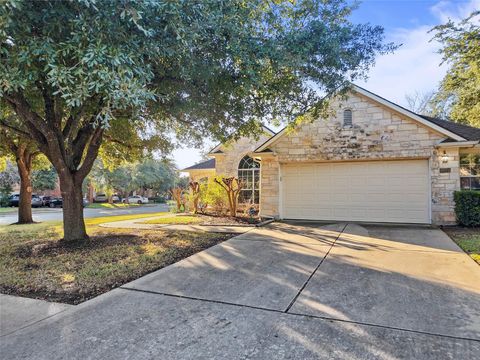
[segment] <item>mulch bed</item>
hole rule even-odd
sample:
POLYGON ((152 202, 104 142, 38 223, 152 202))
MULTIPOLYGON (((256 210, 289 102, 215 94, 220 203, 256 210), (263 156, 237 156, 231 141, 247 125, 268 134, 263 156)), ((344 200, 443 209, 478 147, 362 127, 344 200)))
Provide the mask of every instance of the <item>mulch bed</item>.
POLYGON ((467 235, 480 235, 480 227, 474 228, 470 228, 459 226, 446 226, 442 228, 447 234, 452 235, 460 236, 467 235))
POLYGON ((3 269, 0 278, 0 293, 73 304, 77 304, 92 298, 144 275, 179 261, 198 252, 231 238, 232 234, 197 233, 193 232, 146 231, 142 230, 110 232, 100 229, 91 236, 89 241, 71 244, 62 241, 37 238, 27 242, 16 243, 14 239, 8 239, 0 244, 0 265, 3 269))
MULTIPOLYGON (((229 216, 225 216, 212 214, 197 214, 196 216, 200 217, 202 221, 195 225, 219 225, 242 226, 249 225, 253 226, 260 223, 262 221, 259 217, 255 217, 251 218, 246 216, 238 216, 235 218, 229 216)), ((191 214, 184 214, 191 217, 191 214)), ((176 216, 182 216, 181 214, 176 216)))

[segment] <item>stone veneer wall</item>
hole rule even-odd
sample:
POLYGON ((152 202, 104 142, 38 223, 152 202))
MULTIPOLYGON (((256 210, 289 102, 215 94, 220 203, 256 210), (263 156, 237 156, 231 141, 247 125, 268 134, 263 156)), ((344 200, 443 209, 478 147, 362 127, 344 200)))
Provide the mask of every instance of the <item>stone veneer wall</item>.
POLYGON ((310 162, 395 159, 430 159, 432 198, 432 221, 437 224, 454 222, 453 205, 453 191, 459 188, 458 157, 458 149, 445 149, 449 156, 448 164, 443 164, 440 159, 444 149, 436 149, 435 146, 447 137, 411 120, 358 94, 353 94, 347 99, 331 103, 335 113, 330 119, 318 119, 311 123, 299 125, 295 130, 280 139, 270 147, 276 156, 262 157, 261 188, 261 214, 265 216, 279 216, 280 196, 279 169, 280 163, 295 162, 310 162), (342 127, 344 109, 351 109, 353 113, 353 125, 350 129, 342 127), (440 173, 439 169, 446 167, 451 168, 451 173, 440 173))
POLYGON ((271 137, 267 134, 263 134, 257 139, 243 137, 232 143, 223 145, 221 149, 224 152, 220 154, 215 154, 216 169, 215 170, 217 175, 221 175, 238 176, 238 166, 241 159, 246 155, 254 150, 271 137))

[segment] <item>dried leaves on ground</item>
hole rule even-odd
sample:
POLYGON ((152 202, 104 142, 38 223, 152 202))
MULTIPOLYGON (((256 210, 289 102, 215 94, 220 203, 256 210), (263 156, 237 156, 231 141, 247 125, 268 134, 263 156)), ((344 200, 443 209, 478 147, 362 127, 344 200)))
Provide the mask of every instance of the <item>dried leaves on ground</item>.
POLYGON ((91 225, 88 229, 91 240, 80 243, 69 244, 61 241, 61 224, 44 223, 29 225, 13 225, 0 227, 0 292, 10 294, 76 304, 91 298, 151 272, 171 264, 225 240, 233 235, 227 234, 149 230, 109 229, 91 225))

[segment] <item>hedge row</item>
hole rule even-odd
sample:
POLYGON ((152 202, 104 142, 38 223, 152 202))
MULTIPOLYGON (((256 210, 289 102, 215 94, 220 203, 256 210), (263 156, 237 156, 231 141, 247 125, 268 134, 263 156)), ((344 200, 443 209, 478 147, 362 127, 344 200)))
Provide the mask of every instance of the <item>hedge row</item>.
POLYGON ((458 223, 464 226, 473 227, 480 226, 480 191, 472 190, 462 190, 454 192, 455 206, 455 211, 458 223))

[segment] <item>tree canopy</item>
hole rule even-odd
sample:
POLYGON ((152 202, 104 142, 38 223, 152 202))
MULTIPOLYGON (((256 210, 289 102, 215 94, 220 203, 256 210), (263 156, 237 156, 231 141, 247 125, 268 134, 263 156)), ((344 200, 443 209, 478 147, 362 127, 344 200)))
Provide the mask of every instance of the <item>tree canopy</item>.
POLYGON ((45 1, 5 0, 0 7, 0 99, 18 115, 31 138, 52 163, 58 173, 64 200, 65 240, 87 238, 83 220, 81 188, 83 181, 91 169, 106 138, 113 143, 125 142, 132 133, 138 134, 142 142, 164 150, 170 148, 172 132, 182 141, 201 141, 207 134, 221 140, 234 129, 237 136, 258 132, 260 120, 291 122, 307 111, 315 112, 325 106, 325 98, 348 86, 349 82, 365 76, 378 54, 392 50, 393 46, 383 44, 383 28, 367 24, 353 24, 347 19, 353 9, 347 0, 299 0, 295 1, 237 0, 226 1, 210 0, 166 1, 95 0, 45 1))
POLYGON ((446 24, 435 27, 432 31, 435 33, 434 39, 440 42, 442 46, 440 51, 443 56, 442 61, 451 67, 442 81, 438 92, 433 100, 437 113, 442 113, 444 108, 447 108, 448 116, 454 121, 480 127, 480 11, 476 11, 466 18, 458 23, 449 20, 446 24))
POLYGON ((58 178, 55 169, 51 168, 43 169, 33 170, 32 175, 32 186, 35 191, 54 190, 57 184, 58 178))
POLYGON ((18 175, 18 172, 16 168, 9 160, 5 159, 5 164, 2 168, 0 172, 0 206, 4 206, 8 205, 8 196, 10 196, 13 190, 13 186, 18 183, 19 183, 20 179, 18 175))
POLYGON ((154 191, 158 194, 164 194, 174 185, 177 178, 177 172, 172 162, 168 160, 145 159, 137 162, 123 164, 113 169, 109 169, 104 166, 102 160, 98 159, 88 177, 97 192, 102 191, 111 196, 115 192, 127 197, 129 193, 135 190, 146 190, 150 189, 154 191))

